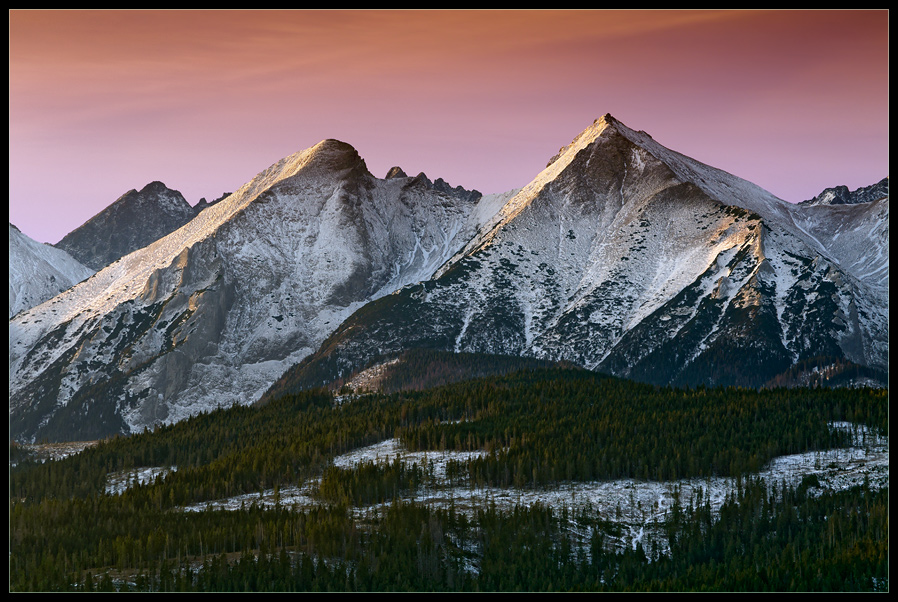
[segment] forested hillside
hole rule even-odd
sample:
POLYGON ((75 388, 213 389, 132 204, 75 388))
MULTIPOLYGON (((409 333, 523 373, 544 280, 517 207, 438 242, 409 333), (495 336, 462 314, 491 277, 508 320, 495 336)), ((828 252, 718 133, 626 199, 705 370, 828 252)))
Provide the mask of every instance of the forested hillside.
POLYGON ((797 484, 764 482, 756 473, 776 456, 848 446, 851 433, 832 424, 849 422, 888 436, 888 391, 879 389, 680 389, 639 384, 578 369, 546 368, 465 381, 424 390, 337 397, 323 389, 282 396, 260 406, 221 409, 135 436, 111 438, 62 461, 35 462, 17 448, 10 474, 10 589, 16 591, 109 589, 150 591, 451 590, 888 590, 888 486, 861 485, 838 491, 823 489, 813 476, 797 484), (532 505, 463 507, 452 499, 452 488, 496 487, 521 491, 559 488, 565 483, 625 478, 651 481, 736 476, 739 488, 716 510, 701 495, 676 500, 660 525, 664 541, 622 549, 609 545, 621 525, 596 509, 532 505), (341 454, 396 437, 409 449, 478 451, 449 464, 444 479, 437 479, 431 466, 393 462, 364 462, 348 467, 332 463, 341 454), (308 504, 246 502, 236 510, 201 509, 217 499, 308 486, 312 497, 308 504), (146 483, 135 482, 121 494, 107 493, 108 476, 137 467, 162 467, 168 470, 146 483), (422 488, 446 492, 445 504, 423 503, 408 497, 422 488))

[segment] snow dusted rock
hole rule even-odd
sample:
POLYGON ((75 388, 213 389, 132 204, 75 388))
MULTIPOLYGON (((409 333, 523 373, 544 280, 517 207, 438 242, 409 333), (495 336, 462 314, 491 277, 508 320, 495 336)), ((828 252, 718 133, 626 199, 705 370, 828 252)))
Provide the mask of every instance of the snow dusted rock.
POLYGON ((483 196, 392 168, 384 180, 372 176, 352 146, 331 139, 277 162, 231 195, 206 208, 184 226, 109 265, 84 282, 10 320, 10 431, 18 440, 91 438, 181 419, 212 407, 253 403, 266 393, 327 384, 413 348, 474 352, 568 361, 588 368, 659 384, 732 384, 758 386, 803 361, 823 355, 880 370, 888 370, 888 197, 851 204, 790 205, 751 183, 672 151, 606 114, 562 149, 530 184, 506 194, 483 196))
POLYGON ((374 301, 345 321, 323 346, 280 380, 278 390, 316 386, 353 374, 374 358, 386 359, 407 348, 420 348, 519 355, 572 362, 593 369, 660 384, 734 384, 759 386, 803 358, 829 355, 888 370, 888 200, 844 221, 843 230, 831 229, 832 213, 809 218, 805 208, 788 204, 755 185, 670 150, 606 114, 560 151, 534 180, 512 197, 465 247, 438 270, 435 277, 374 301), (857 244, 871 229, 876 235, 857 244))
POLYGON ((854 191, 850 191, 847 186, 839 186, 826 189, 814 198, 800 203, 805 206, 850 204, 865 203, 873 201, 877 201, 888 197, 888 188, 889 180, 887 176, 879 182, 870 186, 859 188, 854 191))
POLYGON ((278 162, 228 197, 204 209, 189 223, 146 247, 125 256, 50 302, 20 314, 10 321, 10 434, 19 440, 88 438, 137 431, 157 422, 174 422, 209 408, 254 402, 280 374, 318 347, 330 331, 365 303, 410 283, 425 279, 478 230, 482 216, 496 200, 487 196, 471 202, 434 190, 415 178, 375 179, 352 147, 336 140, 327 140, 278 162))
POLYGON ((92 275, 94 271, 80 263, 64 251, 47 244, 39 243, 24 234, 10 222, 9 229, 9 317, 43 302, 92 275))

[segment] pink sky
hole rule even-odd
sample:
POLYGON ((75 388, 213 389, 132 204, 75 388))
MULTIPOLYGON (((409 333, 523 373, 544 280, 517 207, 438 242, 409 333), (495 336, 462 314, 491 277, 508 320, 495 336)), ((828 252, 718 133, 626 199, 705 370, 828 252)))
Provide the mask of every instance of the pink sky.
POLYGON ((54 243, 130 189, 158 180, 181 192, 191 204, 232 191, 277 160, 331 137, 354 145, 378 178, 394 165, 488 194, 528 184, 556 151, 602 114, 610 113, 632 128, 647 131, 661 144, 749 180, 790 202, 804 201, 830 186, 864 187, 888 175, 888 11, 360 11, 119 11, 9 10, 10 220, 35 240, 54 243))

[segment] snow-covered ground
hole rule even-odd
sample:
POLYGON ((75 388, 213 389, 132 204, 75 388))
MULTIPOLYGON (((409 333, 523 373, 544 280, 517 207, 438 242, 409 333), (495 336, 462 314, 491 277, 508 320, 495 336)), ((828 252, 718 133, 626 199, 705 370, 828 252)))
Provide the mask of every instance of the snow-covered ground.
MULTIPOLYGON (((552 488, 532 489, 428 486, 410 494, 405 500, 438 507, 454 503, 456 511, 472 510, 493 502, 499 509, 540 504, 558 511, 568 508, 571 518, 571 529, 586 539, 590 534, 589 529, 580 527, 574 518, 578 511, 587 510, 591 515, 617 524, 621 528, 619 537, 606 537, 606 542, 617 547, 643 545, 644 549, 665 553, 663 527, 678 495, 682 506, 707 504, 715 515, 728 496, 737 490, 737 478, 698 478, 666 482, 629 479, 580 483, 571 481, 552 488)), ((879 436, 867 429, 846 423, 837 423, 835 427, 849 429, 854 435, 853 447, 777 457, 755 477, 763 478, 769 486, 799 485, 806 476, 816 475, 821 487, 809 489, 809 494, 838 490, 861 484, 867 479, 873 488, 887 487, 889 482, 889 457, 888 438, 879 436)), ((348 453, 333 460, 336 467, 349 468, 367 462, 393 462, 397 457, 404 463, 426 467, 439 483, 445 476, 449 460, 461 461, 485 452, 409 452, 395 438, 348 453)), ((234 509, 255 504, 272 507, 279 500, 281 505, 302 507, 320 504, 313 492, 318 482, 310 482, 301 487, 283 487, 277 492, 270 490, 187 507, 187 512, 208 509, 234 509)), ((377 506, 357 509, 361 516, 377 506)))
POLYGON ((24 234, 10 222, 9 227, 9 317, 49 300, 61 292, 91 276, 95 272, 90 268, 83 265, 65 251, 50 245, 37 242, 24 234))
POLYGON ((167 468, 163 467, 143 467, 111 474, 107 477, 106 494, 120 494, 136 483, 143 485, 153 482, 159 475, 164 476, 176 470, 175 466, 167 468))
POLYGON ((60 460, 72 455, 79 453, 85 449, 96 445, 99 441, 75 441, 69 442, 38 444, 32 445, 23 443, 22 447, 30 451, 34 456, 36 460, 43 462, 50 460, 60 460))

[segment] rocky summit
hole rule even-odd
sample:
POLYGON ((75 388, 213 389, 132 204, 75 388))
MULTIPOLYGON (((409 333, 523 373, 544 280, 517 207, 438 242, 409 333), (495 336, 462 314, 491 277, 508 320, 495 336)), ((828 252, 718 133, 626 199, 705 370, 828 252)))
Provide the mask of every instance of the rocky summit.
POLYGON ((254 402, 286 369, 317 349, 328 334, 356 309, 409 283, 425 279, 476 232, 493 198, 464 199, 438 190, 419 178, 376 179, 352 146, 332 139, 275 163, 231 195, 206 208, 186 225, 113 263, 51 301, 21 313, 10 321, 10 419, 12 436, 22 439, 92 438, 118 432, 129 433, 159 422, 172 422, 211 408, 254 402))
POLYGON ((761 386, 798 363, 811 358, 839 358, 885 371, 888 364, 888 197, 843 208, 792 206, 750 183, 662 147, 644 132, 635 132, 608 115, 599 120, 550 161, 546 169, 505 204, 489 223, 429 280, 411 285, 368 305, 344 322, 320 349, 288 373, 273 388, 270 395, 345 380, 374 361, 387 361, 406 348, 418 348, 514 355, 566 361, 600 371, 662 385, 728 385, 761 386))
POLYGON ((144 247, 185 224, 196 216, 198 209, 190 206, 179 191, 169 189, 161 182, 156 181, 147 185, 139 191, 132 189, 96 215, 61 239, 55 246, 67 252, 80 262, 94 270, 99 270, 127 254, 144 247))

